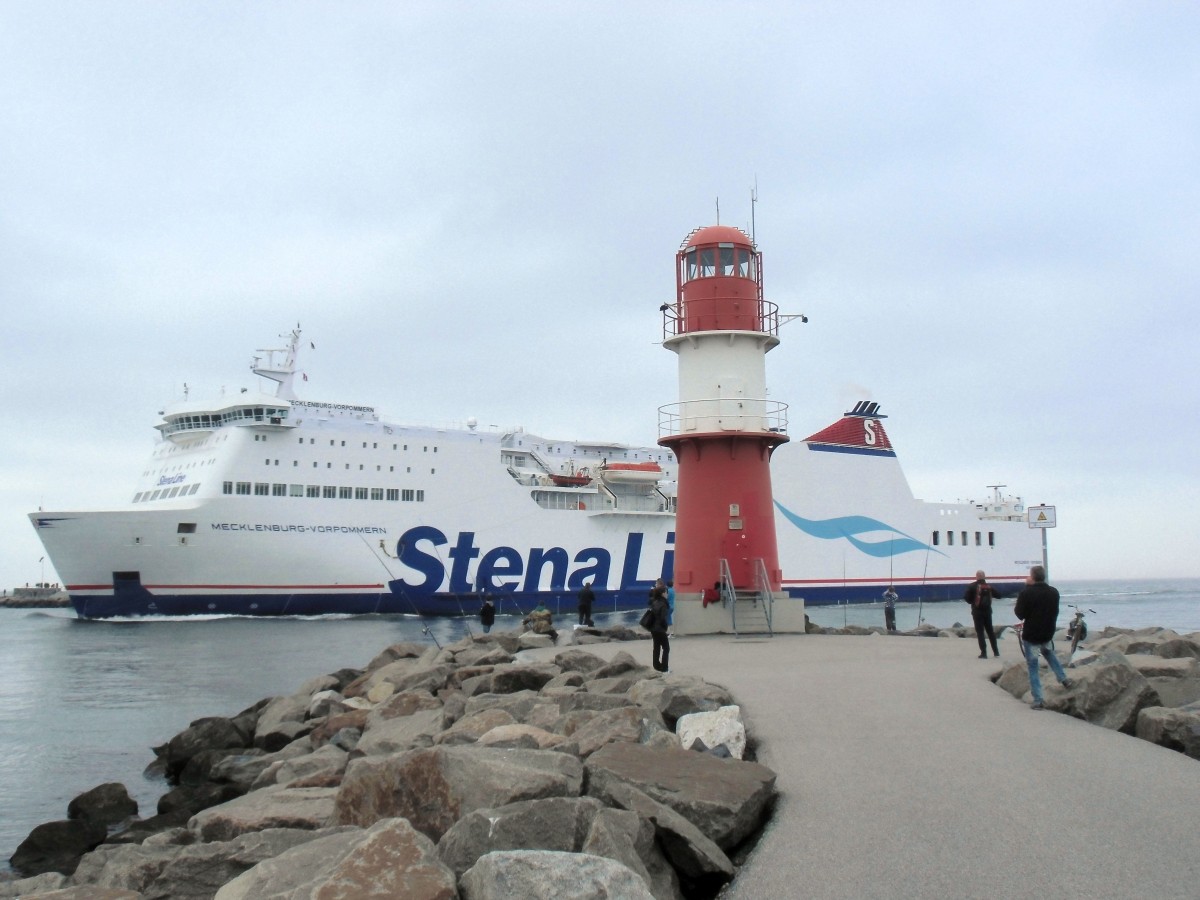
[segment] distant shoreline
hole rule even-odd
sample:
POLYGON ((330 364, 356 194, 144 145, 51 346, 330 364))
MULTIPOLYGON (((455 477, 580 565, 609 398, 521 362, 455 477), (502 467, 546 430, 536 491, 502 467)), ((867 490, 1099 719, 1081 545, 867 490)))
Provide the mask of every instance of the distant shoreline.
POLYGON ((71 606, 69 595, 64 591, 56 587, 52 588, 36 587, 14 588, 11 594, 6 593, 0 600, 0 607, 19 608, 62 608, 71 606))

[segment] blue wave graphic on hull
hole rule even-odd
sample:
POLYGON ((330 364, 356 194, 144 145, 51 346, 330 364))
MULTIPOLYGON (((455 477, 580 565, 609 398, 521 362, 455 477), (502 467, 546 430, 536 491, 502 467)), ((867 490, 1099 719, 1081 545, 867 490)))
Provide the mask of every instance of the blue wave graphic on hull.
POLYGON ((863 553, 880 559, 916 551, 930 551, 945 555, 928 544, 915 539, 881 521, 865 516, 846 516, 823 520, 810 520, 793 513, 776 500, 775 505, 791 523, 810 536, 823 540, 845 539, 863 553), (890 532, 893 536, 881 541, 865 541, 858 536, 877 531, 890 532))

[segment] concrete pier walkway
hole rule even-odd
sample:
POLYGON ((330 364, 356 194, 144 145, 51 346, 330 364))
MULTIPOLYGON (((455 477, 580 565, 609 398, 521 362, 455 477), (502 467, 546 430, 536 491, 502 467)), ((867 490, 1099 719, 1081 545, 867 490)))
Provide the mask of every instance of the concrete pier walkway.
MULTIPOLYGON (((894 636, 798 635, 759 639, 720 637, 677 638, 672 641, 671 670, 725 685, 739 701, 762 762, 777 771, 780 798, 775 817, 726 895, 733 900, 769 898, 1200 898, 1200 761, 1052 711, 1036 711, 990 683, 1002 660, 979 660, 975 640, 894 636)), ((650 663, 649 641, 586 647, 606 655, 623 649, 650 663)), ((1015 644, 1003 642, 1001 653, 1019 660, 1015 644)))

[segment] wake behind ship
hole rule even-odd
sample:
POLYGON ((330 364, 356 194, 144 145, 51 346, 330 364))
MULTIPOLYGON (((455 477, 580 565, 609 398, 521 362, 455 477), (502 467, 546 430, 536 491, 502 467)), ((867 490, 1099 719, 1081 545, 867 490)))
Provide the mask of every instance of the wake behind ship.
MULTIPOLYGON (((300 333, 296 328, 283 348, 259 351, 251 371, 276 385, 274 392, 246 391, 205 403, 187 399, 163 411, 157 444, 127 503, 115 509, 32 513, 30 517, 80 616, 410 614, 429 616, 474 615, 484 594, 491 595, 500 614, 527 614, 540 600, 556 612, 574 612, 576 593, 589 581, 596 595, 594 612, 641 609, 655 580, 673 576, 677 463, 666 447, 546 438, 523 430, 423 427, 391 423, 370 406, 299 399, 295 393, 300 333)), ((1020 588, 1027 566, 1043 560, 1039 537, 1026 524, 1020 499, 996 493, 985 502, 928 503, 913 498, 874 403, 863 402, 826 429, 778 449, 771 463, 780 557, 787 596, 813 604, 874 601, 889 583, 906 599, 955 599, 980 567, 1002 592, 1020 588)))

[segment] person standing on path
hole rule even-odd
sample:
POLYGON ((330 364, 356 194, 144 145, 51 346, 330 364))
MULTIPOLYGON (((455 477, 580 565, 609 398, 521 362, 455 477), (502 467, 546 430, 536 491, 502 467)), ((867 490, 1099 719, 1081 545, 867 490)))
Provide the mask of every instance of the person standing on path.
POLYGON ((491 596, 485 596, 484 600, 479 613, 480 622, 482 629, 485 634, 489 633, 495 621, 495 609, 491 596))
POLYGON ((585 582, 578 595, 578 625, 591 627, 593 625, 592 614, 592 607, 594 600, 594 594, 591 586, 591 582, 585 582))
POLYGON ((1040 656, 1045 658, 1055 676, 1064 688, 1071 688, 1073 683, 1067 676, 1053 649, 1053 638, 1056 631, 1060 596, 1058 590, 1046 583, 1046 572, 1044 566, 1036 565, 1030 568, 1030 584, 1019 593, 1014 610, 1015 615, 1023 621, 1022 637, 1033 701, 1032 708, 1036 710, 1045 709, 1039 670, 1040 656))
POLYGON ((976 581, 970 584, 964 592, 963 599, 971 605, 972 617, 979 645, 981 659, 987 659, 987 649, 985 643, 985 634, 990 643, 994 657, 999 657, 998 646, 992 623, 992 600, 1001 596, 986 580, 984 571, 980 570, 976 572, 976 581))
POLYGON ((668 634, 668 625, 669 609, 665 590, 661 591, 656 590, 652 593, 650 605, 651 621, 648 627, 652 638, 652 665, 655 670, 661 672, 669 672, 669 660, 670 646, 668 634))
POLYGON ((890 585, 883 594, 886 630, 890 633, 896 633, 896 614, 895 605, 899 595, 895 592, 894 586, 890 585))

